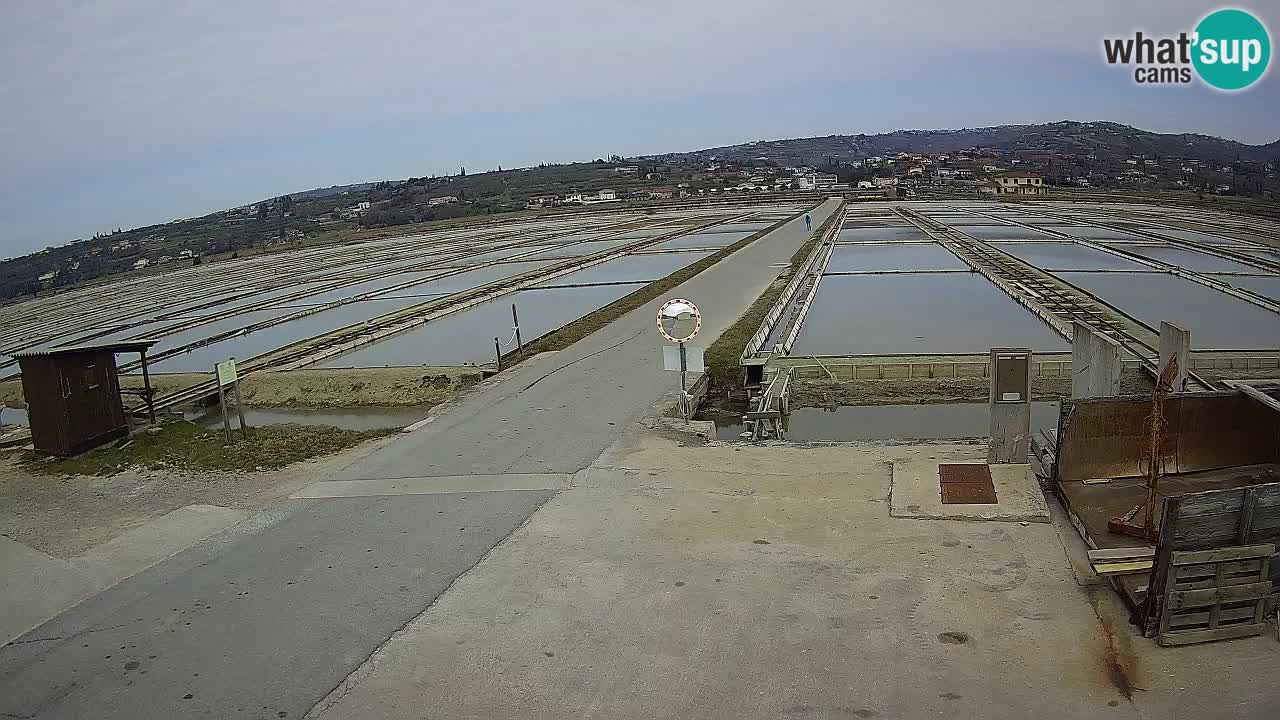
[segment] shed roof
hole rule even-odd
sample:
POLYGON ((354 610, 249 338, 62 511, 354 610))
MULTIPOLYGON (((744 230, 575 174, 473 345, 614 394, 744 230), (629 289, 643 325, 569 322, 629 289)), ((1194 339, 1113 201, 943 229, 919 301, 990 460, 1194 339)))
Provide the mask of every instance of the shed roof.
POLYGON ((158 339, 139 339, 95 344, 91 343, 86 344, 58 347, 42 348, 20 351, 12 353, 12 357, 17 358, 44 357, 59 356, 91 352, 140 352, 148 349, 160 341, 158 339))

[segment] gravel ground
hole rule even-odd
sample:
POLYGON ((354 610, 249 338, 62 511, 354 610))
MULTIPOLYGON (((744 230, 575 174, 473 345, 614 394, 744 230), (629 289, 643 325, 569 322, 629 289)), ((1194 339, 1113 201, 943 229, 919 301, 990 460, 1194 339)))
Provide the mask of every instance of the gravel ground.
POLYGON ((302 487, 329 476, 390 440, 381 438, 335 454, 295 464, 277 471, 187 474, 161 471, 126 470, 111 476, 53 476, 24 469, 19 462, 22 452, 0 454, 0 534, 56 557, 69 559, 163 514, 187 505, 202 504, 251 510, 285 498, 302 487))

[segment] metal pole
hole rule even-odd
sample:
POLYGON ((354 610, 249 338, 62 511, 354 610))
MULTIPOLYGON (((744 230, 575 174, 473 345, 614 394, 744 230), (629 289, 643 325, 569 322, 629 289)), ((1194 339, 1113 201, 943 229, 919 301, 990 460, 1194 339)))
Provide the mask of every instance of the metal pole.
POLYGON ((152 397, 152 390, 150 382, 145 348, 140 351, 141 363, 141 367, 144 383, 144 395, 151 423, 155 425, 156 419, 152 397))
POLYGON ((520 330, 516 306, 516 304, 512 302, 512 309, 514 332, 517 345, 517 349, 518 353, 522 354, 523 350, 522 340, 520 330))
POLYGON ((680 368, 681 386, 682 392, 687 391, 686 375, 687 369, 685 342, 678 343, 680 359, 680 368))
POLYGON ((499 338, 495 337, 494 340, 495 344, 496 364, 496 369, 501 371, 501 347, 500 343, 499 338))
POLYGON ((214 374, 215 372, 215 380, 218 386, 219 400, 225 430, 226 444, 230 445, 232 442, 232 436, 229 418, 227 413, 225 389, 218 374, 217 363, 215 363, 214 374))

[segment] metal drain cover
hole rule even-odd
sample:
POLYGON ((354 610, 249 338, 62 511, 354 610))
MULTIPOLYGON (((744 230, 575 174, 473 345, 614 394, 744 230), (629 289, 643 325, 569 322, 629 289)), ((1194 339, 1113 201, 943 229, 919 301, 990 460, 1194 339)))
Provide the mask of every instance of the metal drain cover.
POLYGON ((939 464, 939 471, 941 498, 943 504, 996 504, 997 499, 989 466, 985 464, 939 464))

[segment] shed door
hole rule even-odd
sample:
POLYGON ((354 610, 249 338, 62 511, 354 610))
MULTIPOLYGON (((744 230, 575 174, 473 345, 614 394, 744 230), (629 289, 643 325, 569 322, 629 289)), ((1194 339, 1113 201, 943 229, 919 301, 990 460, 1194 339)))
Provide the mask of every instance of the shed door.
POLYGON ((100 357, 64 369, 63 373, 69 375, 66 382, 71 391, 67 400, 70 417, 73 438, 80 441, 93 439, 117 429, 118 422, 112 409, 114 390, 110 375, 112 368, 100 357))

